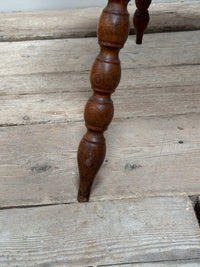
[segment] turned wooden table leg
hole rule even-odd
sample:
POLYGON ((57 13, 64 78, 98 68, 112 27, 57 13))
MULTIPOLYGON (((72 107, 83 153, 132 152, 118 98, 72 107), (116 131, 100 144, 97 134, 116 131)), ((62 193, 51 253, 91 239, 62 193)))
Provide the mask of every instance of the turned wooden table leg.
POLYGON ((92 97, 87 102, 84 115, 87 131, 80 143, 78 151, 78 160, 80 179, 80 183, 78 197, 78 201, 85 202, 89 200, 90 192, 94 179, 104 160, 106 151, 105 139, 103 134, 112 120, 114 111, 113 103, 111 99, 111 94, 114 92, 120 81, 121 73, 120 61, 118 55, 121 48, 123 47, 128 35, 129 29, 129 15, 127 9, 127 5, 130 0, 109 0, 108 4, 101 15, 98 30, 98 41, 101 48, 99 53, 93 65, 91 72, 91 85, 94 92, 92 97))
POLYGON ((151 3, 151 0, 135 0, 136 6, 137 6, 137 10, 135 12, 133 19, 133 21, 136 33, 136 43, 138 44, 142 44, 142 41, 144 32, 148 25, 150 19, 148 9, 151 3))

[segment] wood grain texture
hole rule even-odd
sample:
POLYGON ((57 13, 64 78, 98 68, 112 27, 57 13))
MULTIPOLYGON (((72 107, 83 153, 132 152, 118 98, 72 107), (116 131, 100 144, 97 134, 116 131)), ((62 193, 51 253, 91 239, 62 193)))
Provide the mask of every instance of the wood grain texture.
MULTIPOLYGON (((172 39, 167 43, 167 36, 161 34, 158 39, 162 47, 157 47, 152 52, 159 51, 159 58, 150 57, 145 61, 139 58, 144 51, 139 51, 131 58, 132 49, 130 44, 128 53, 123 59, 129 59, 128 64, 123 66, 125 81, 116 100, 118 110, 116 118, 107 137, 109 144, 107 157, 104 162, 103 167, 94 184, 95 190, 89 205, 70 204, 47 207, 23 208, 28 206, 47 205, 76 202, 76 193, 78 186, 76 159, 77 144, 83 132, 81 115, 83 102, 88 96, 88 70, 92 61, 97 47, 91 39, 79 44, 74 40, 59 40, 49 41, 0 44, 0 80, 1 84, 0 93, 0 208, 6 208, 0 212, 0 266, 89 266, 113 266, 153 266, 182 266, 195 267, 200 265, 200 233, 190 200, 182 195, 191 195, 200 193, 199 174, 200 145, 199 140, 200 129, 199 116, 199 35, 186 33, 183 39, 178 34, 167 35, 172 39), (88 50, 80 59, 81 48, 88 50), (169 42, 178 48, 174 54, 169 42), (135 95, 134 103, 130 97, 130 92, 135 95), (163 44, 167 52, 161 52, 163 44), (20 125, 24 126, 10 127, 5 125, 20 125), (185 37, 190 38, 190 42, 185 42, 185 37), (76 67, 77 61, 81 62, 80 67, 76 67), (17 206, 19 209, 5 209, 17 206), (152 65, 146 63, 153 59, 152 65), (67 50, 67 56, 62 52, 67 50)), ((36 38, 57 38, 52 33, 42 36, 43 26, 42 22, 36 38)), ((20 30, 16 34, 13 38, 34 39, 31 30, 29 35, 19 36, 20 30)), ((146 52, 152 51, 155 36, 153 35, 146 52)), ((61 39, 62 30, 56 35, 61 39)), ((182 19, 176 13, 177 19, 182 19)))
MULTIPOLYGON (((63 72, 71 74, 75 72, 89 72, 98 51, 97 38, 87 38, 85 39, 46 40, 22 42, 14 42, 0 43, 0 51, 1 55, 0 68, 0 76, 21 75, 57 73, 63 72)), ((199 64, 200 60, 199 52, 200 46, 200 31, 192 31, 188 32, 180 32, 153 34, 145 35, 145 42, 143 46, 136 46, 134 38, 128 38, 127 42, 121 53, 120 57, 123 69, 136 69, 165 66, 194 65, 199 64)))
MULTIPOLYGON (((114 121, 106 135, 108 144, 106 157, 101 170, 95 180, 91 201, 106 199, 155 196, 176 195, 186 194, 191 195, 197 195, 200 191, 199 175, 200 171, 199 159, 200 155, 200 144, 199 140, 200 132, 199 114, 186 115, 161 118, 157 117, 137 118, 114 121)), ((43 205, 76 202, 76 194, 78 186, 78 175, 76 159, 76 154, 79 141, 84 132, 82 122, 71 122, 67 123, 11 127, 0 127, 0 207, 43 205)))
MULTIPOLYGON (((86 8, 71 10, 56 11, 24 12, 0 13, 0 24, 5 26, 1 28, 0 41, 28 40, 39 39, 46 39, 90 37, 96 36, 96 30, 98 19, 103 8, 96 8, 86 8)), ((180 30, 200 30, 200 4, 198 1, 191 3, 182 3, 158 4, 150 6, 151 21, 147 31, 150 32, 175 31, 180 30)), ((133 14, 135 10, 135 6, 133 5, 128 7, 130 14, 133 14)), ((131 33, 135 32, 131 26, 131 33)), ((132 23, 132 15, 130 19, 132 23)))
POLYGON ((23 266, 84 266, 155 261, 183 259, 200 259, 200 231, 193 210, 191 203, 187 197, 171 197, 159 198, 152 198, 132 200, 104 201, 96 203, 85 204, 65 205, 24 209, 19 209, 5 210, 1 211, 0 222, 1 235, 0 240, 0 265, 5 267, 14 265, 23 266))
MULTIPOLYGON (((0 80, 1 84, 0 93, 0 125, 33 124, 49 122, 55 122, 78 121, 83 120, 83 108, 90 93, 89 82, 89 70, 98 48, 95 39, 67 40, 35 41, 15 43, 0 43, 1 58, 0 67, 0 80)), ((200 112, 199 106, 200 97, 199 93, 200 75, 200 56, 198 52, 200 48, 200 31, 193 32, 147 35, 144 46, 139 47, 134 44, 134 40, 129 40, 121 55, 123 72, 121 83, 117 92, 112 96, 115 103, 115 118, 122 118, 142 116, 164 116, 196 112, 200 112)))

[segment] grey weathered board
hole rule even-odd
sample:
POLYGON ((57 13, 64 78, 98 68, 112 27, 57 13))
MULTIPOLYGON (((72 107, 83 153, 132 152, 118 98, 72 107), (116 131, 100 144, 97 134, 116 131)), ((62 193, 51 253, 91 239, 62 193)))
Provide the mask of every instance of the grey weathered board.
POLYGON ((70 266, 87 266, 109 264, 131 263, 161 261, 200 259, 200 230, 191 205, 190 200, 186 197, 168 197, 162 198, 155 198, 102 201, 97 203, 62 205, 57 206, 6 210, 0 211, 0 228, 1 232, 0 241, 0 266, 70 266))
MULTIPOLYGON (((55 11, 27 12, 0 13, 0 24, 5 26, 1 28, 0 41, 4 41, 42 39, 83 37, 96 36, 96 32, 97 24, 102 8, 84 8, 72 10, 55 11)), ((152 4, 150 8, 151 18, 150 24, 147 31, 150 32, 171 31, 186 30, 200 30, 200 4, 198 1, 191 3, 178 3, 158 4, 154 5, 152 4)), ((129 6, 131 26, 131 33, 133 30, 132 16, 135 10, 134 4, 129 6)))
MULTIPOLYGON (((55 122, 78 121, 83 120, 83 108, 91 92, 89 80, 89 70, 99 49, 96 38, 74 39, 19 42, 9 43, 0 43, 0 52, 1 56, 0 67, 0 81, 1 85, 0 92, 0 125, 27 124, 34 124, 44 122, 55 122)), ((122 82, 113 97, 115 105, 115 118, 121 118, 152 115, 161 116, 200 112, 200 93, 199 89, 200 79, 200 30, 191 32, 167 33, 145 35, 144 46, 135 46, 134 39, 131 35, 127 44, 121 54, 122 68, 122 82)))
MULTIPOLYGON (((200 131, 199 105, 200 101, 200 54, 200 31, 189 32, 146 35, 144 46, 138 47, 134 44, 134 40, 129 40, 121 55, 123 69, 122 76, 122 81, 113 98, 115 105, 115 118, 106 134, 108 147, 106 161, 96 180, 91 200, 155 195, 182 194, 200 194, 199 171, 200 145, 199 141, 200 131), (183 144, 177 143, 183 140, 183 144)), ((98 49, 95 39, 66 40, 35 41, 12 43, 0 43, 1 58, 0 65, 0 125, 5 126, 0 128, 0 207, 39 205, 43 205, 55 203, 67 203, 76 201, 78 177, 76 161, 76 154, 79 141, 85 130, 83 119, 83 110, 85 103, 91 92, 89 84, 89 70, 98 49), (5 127, 7 125, 25 125, 16 127, 5 127)))
MULTIPOLYGON (((200 167, 199 161, 200 157, 200 131, 199 114, 190 114, 190 115, 167 117, 163 118, 153 117, 126 119, 114 121, 106 134, 107 142, 107 154, 106 159, 95 181, 94 189, 91 196, 91 200, 139 197, 189 194, 200 194, 200 183, 199 179, 200 167)), ((81 137, 86 130, 82 121, 65 123, 10 127, 0 127, 0 134, 0 207, 40 205, 59 203, 70 203, 76 201, 78 182, 78 170, 76 160, 77 148, 81 137)))
MULTIPOLYGON (((200 144, 199 93, 200 73, 200 32, 191 32, 151 35, 145 36, 145 44, 141 47, 136 47, 134 39, 130 40, 121 55, 123 72, 121 85, 113 98, 116 105, 115 119, 106 135, 108 146, 107 156, 95 182, 90 204, 76 204, 78 181, 76 161, 77 146, 84 130, 82 115, 84 104, 91 92, 89 86, 89 70, 98 50, 96 39, 36 41, 0 44, 0 209, 0 245, 0 267, 13 266, 25 267, 32 266, 113 266, 156 267, 175 266, 197 267, 200 263, 200 230, 190 201, 185 195, 199 194, 200 190, 199 176, 200 144), (44 207, 26 207, 39 205, 44 207)), ((13 40, 69 37, 76 27, 75 35, 85 36, 91 34, 88 30, 91 22, 87 13, 81 18, 81 12, 89 12, 93 22, 90 30, 94 31, 97 17, 95 11, 91 13, 92 9, 83 9, 66 16, 68 11, 54 12, 0 14, 0 20, 5 26, 2 30, 0 40, 13 40), (82 22, 81 30, 72 18, 76 12, 82 22)), ((152 15, 153 28, 149 31, 170 30, 199 29, 199 10, 196 5, 173 5, 152 15)))

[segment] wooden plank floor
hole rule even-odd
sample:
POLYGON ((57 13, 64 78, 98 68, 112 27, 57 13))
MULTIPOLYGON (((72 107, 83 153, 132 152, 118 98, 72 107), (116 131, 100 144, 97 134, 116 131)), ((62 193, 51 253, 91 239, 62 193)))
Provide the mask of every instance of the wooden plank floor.
MULTIPOLYGON (((145 42, 143 46, 135 46, 133 37, 130 38, 121 55, 123 69, 121 84, 113 97, 115 108, 115 115, 114 120, 106 134, 107 142, 107 155, 106 160, 95 182, 91 200, 130 197, 158 196, 176 194, 197 195, 200 191, 199 175, 200 171, 199 159, 200 155, 200 119, 199 115, 200 99, 200 92, 199 88, 200 80, 200 31, 152 34, 145 35, 145 42)), ((62 203, 71 203, 76 201, 77 182, 78 177, 76 159, 77 147, 81 138, 85 131, 83 116, 84 105, 91 93, 89 82, 89 69, 98 50, 95 37, 87 39, 77 39, 32 41, 12 43, 0 43, 2 58, 0 65, 1 84, 0 113, 0 155, 1 159, 0 168, 0 207, 7 207, 62 203)))
POLYGON ((200 260, 200 244, 199 227, 195 218, 192 206, 187 197, 167 197, 165 198, 147 198, 134 200, 130 199, 95 202, 87 204, 76 204, 34 208, 5 210, 1 211, 0 222, 0 227, 3 234, 1 238, 0 262, 0 266, 5 266, 9 262, 10 266, 34 266, 38 265, 45 266, 89 266, 93 265, 147 262, 153 262, 182 259, 183 260, 195 259, 200 260))
MULTIPOLYGON (((98 20, 102 10, 100 7, 87 7, 89 8, 84 8, 65 10, 30 12, 23 12, 3 13, 0 17, 0 24, 4 25, 1 30, 0 41, 11 41, 43 39, 72 38, 89 37, 96 36, 96 31, 98 20)), ((195 2, 189 3, 180 2, 182 3, 155 4, 157 5, 152 4, 150 7, 151 20, 147 31, 150 32, 176 31, 189 30, 200 30, 200 5, 199 0, 195 2)), ((128 7, 130 14, 130 32, 133 33, 134 31, 132 20, 135 9, 135 5, 130 3, 128 7)))
MULTIPOLYGON (((148 267, 182 266, 195 267, 200 265, 200 230, 189 196, 200 195, 200 137, 200 31, 190 31, 152 34, 145 35, 143 46, 136 46, 131 35, 120 57, 122 62, 122 82, 113 97, 115 108, 115 117, 106 135, 107 143, 107 153, 105 161, 96 179, 89 204, 78 204, 76 198, 78 183, 78 175, 76 159, 77 148, 81 137, 85 131, 83 116, 84 105, 91 92, 89 81, 89 71, 99 48, 96 38, 79 39, 55 39, 55 33, 51 30, 52 40, 34 40, 15 42, 9 42, 13 30, 7 30, 7 35, 2 32, 4 42, 0 43, 0 206, 0 266, 121 266, 148 267)), ((33 31, 30 38, 24 28, 25 39, 43 39, 35 36, 33 31)), ((16 39, 22 40, 22 31, 16 39)), ((195 14, 192 8, 188 14, 195 14)), ((12 21, 10 13, 6 18, 12 21)))

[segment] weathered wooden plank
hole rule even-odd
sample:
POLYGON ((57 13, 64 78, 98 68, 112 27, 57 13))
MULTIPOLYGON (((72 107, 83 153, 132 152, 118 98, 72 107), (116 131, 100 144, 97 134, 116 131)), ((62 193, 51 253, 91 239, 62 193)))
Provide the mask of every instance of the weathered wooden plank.
MULTIPOLYGON (((23 42, 12 44, 0 43, 0 50, 3 58, 0 64, 0 80, 1 84, 0 93, 0 125, 24 124, 48 122, 82 121, 84 105, 91 93, 89 82, 89 70, 98 48, 94 48, 97 39, 88 39, 86 40, 58 40, 30 42, 23 42), (28 57, 23 57, 25 50, 28 57), (81 57, 81 48, 83 52, 81 57)), ((200 55, 198 51, 200 47, 200 32, 184 32, 186 33, 148 35, 146 45, 142 48, 134 45, 131 39, 122 53, 122 82, 113 98, 115 105, 115 118, 120 118, 155 115, 161 116, 199 112, 200 93, 199 89, 200 79, 200 55), (153 57, 156 53, 159 57, 153 57)))
MULTIPOLYGON (((121 87, 112 98, 115 106, 115 119, 131 118, 143 116, 171 116, 181 114, 196 113, 200 113, 200 85, 189 85, 181 84, 178 86, 165 86, 161 84, 154 88, 148 88, 148 83, 142 88, 129 87, 128 81, 125 81, 125 88, 121 87)), ((87 91, 83 92, 79 92, 78 89, 74 92, 54 93, 44 94, 1 96, 0 103, 0 126, 14 125, 37 124, 51 122, 59 123, 57 122, 83 121, 84 106, 92 92, 87 91)), ((176 72, 177 77, 181 74, 178 70, 176 72)), ((200 65, 197 69, 200 71, 200 65)))
MULTIPOLYGON (((86 8, 70 10, 55 11, 25 12, 0 13, 0 24, 5 26, 1 30, 0 41, 28 40, 39 39, 49 39, 81 37, 89 37, 96 36, 96 29, 98 21, 102 8, 97 8, 86 8)), ((200 2, 186 3, 180 3, 160 4, 152 5, 150 6, 151 20, 147 31, 150 32, 173 31, 182 30, 196 30, 200 29, 200 2)), ((131 26, 131 32, 134 32, 133 27, 132 18, 135 8, 134 4, 129 6, 131 26)))
POLYGON ((14 265, 23 266, 82 266, 102 264, 112 264, 142 262, 166 260, 187 259, 200 258, 200 233, 190 200, 186 197, 159 197, 157 198, 138 199, 136 200, 131 199, 116 201, 104 201, 96 203, 54 206, 25 209, 19 209, 5 210, 1 211, 0 222, 1 235, 0 240, 0 266, 7 266, 14 265))
MULTIPOLYGON (((1 97, 0 103, 1 107, 0 114, 0 121, 1 125, 6 125, 35 124, 43 122, 57 122, 78 121, 83 120, 83 113, 85 104, 89 96, 88 92, 81 93, 76 93, 50 94, 46 95, 44 94, 23 96, 1 97)), ((185 114, 194 112, 199 113, 200 111, 200 95, 199 86, 181 86, 177 87, 147 88, 140 90, 133 88, 118 91, 113 98, 115 105, 115 119, 130 118, 141 116, 170 116, 178 114, 185 114)))
MULTIPOLYGON (((88 38, 84 39, 74 39, 52 40, 46 40, 19 42, 10 42, 0 43, 0 54, 1 58, 0 65, 0 76, 19 75, 35 74, 38 73, 42 74, 60 72, 82 72, 89 71, 99 50, 96 38, 88 38)), ((192 31, 190 32, 180 32, 153 34, 145 35, 144 45, 140 46, 136 45, 133 37, 130 37, 121 53, 122 67, 127 69, 130 68, 144 68, 177 65, 196 65, 200 63, 200 57, 199 53, 200 45, 200 31, 192 31)))
MULTIPOLYGON (((139 118, 114 121, 106 135, 107 143, 107 155, 104 163, 96 178, 91 196, 91 201, 106 199, 171 195, 181 195, 185 193, 189 195, 198 195, 200 191, 200 183, 199 179, 200 167, 199 163, 200 153, 200 118, 198 113, 189 115, 161 118, 157 117, 139 118)), ((75 202, 78 188, 78 170, 76 161, 77 149, 80 140, 86 129, 82 122, 67 123, 10 127, 0 127, 0 207, 40 205, 75 202)))
MULTIPOLYGON (((0 92, 0 96, 19 95, 53 94, 58 93, 58 94, 67 93, 77 93, 77 98, 84 97, 85 92, 89 93, 93 92, 90 87, 89 76, 89 70, 79 72, 57 72, 28 74, 0 76, 1 83, 0 92)), ((122 79, 119 87, 118 87, 116 92, 113 96, 119 95, 121 91, 132 90, 137 90, 137 92, 144 89, 149 92, 154 89, 162 90, 162 87, 176 87, 185 86, 183 87, 198 86, 200 83, 200 64, 195 65, 163 66, 144 68, 146 67, 136 68, 134 67, 126 69, 125 62, 122 62, 123 67, 122 72, 122 79)), ((86 63, 84 67, 87 67, 86 63)))

